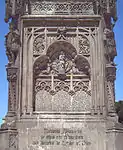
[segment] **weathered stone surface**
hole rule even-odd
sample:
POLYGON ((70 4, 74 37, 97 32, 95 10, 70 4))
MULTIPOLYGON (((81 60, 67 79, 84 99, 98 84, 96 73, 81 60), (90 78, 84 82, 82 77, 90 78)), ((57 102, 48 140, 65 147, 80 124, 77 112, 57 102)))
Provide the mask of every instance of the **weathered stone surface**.
POLYGON ((10 23, 10 31, 6 36, 6 53, 8 57, 7 73, 7 77, 9 84, 8 112, 5 118, 5 121, 0 130, 0 150, 69 150, 122 150, 123 148, 122 140, 123 136, 123 126, 117 123, 118 121, 114 108, 115 97, 114 84, 116 76, 116 66, 114 62, 114 58, 117 54, 113 30, 113 27, 117 19, 116 12, 116 5, 115 0, 89 0, 65 1, 57 0, 59 1, 19 0, 6 0, 6 14, 5 21, 10 23))

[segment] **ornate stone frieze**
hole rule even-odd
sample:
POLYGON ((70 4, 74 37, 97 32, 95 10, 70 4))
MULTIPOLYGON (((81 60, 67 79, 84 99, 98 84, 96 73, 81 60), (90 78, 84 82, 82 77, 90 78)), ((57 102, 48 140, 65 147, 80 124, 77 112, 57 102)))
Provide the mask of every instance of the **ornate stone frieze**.
POLYGON ((72 86, 73 86, 72 88, 74 89, 71 89, 71 81, 59 81, 54 79, 53 83, 51 82, 53 81, 46 81, 44 78, 44 81, 43 81, 39 79, 38 78, 35 84, 35 91, 36 93, 40 91, 40 90, 44 90, 48 92, 52 95, 54 95, 58 92, 62 90, 66 92, 70 95, 72 96, 73 95, 77 92, 81 90, 85 92, 89 95, 91 95, 89 84, 89 81, 73 81, 72 86), (52 83, 53 84, 53 88, 52 85, 52 83))
POLYGON ((18 30, 14 30, 12 24, 10 24, 10 32, 6 35, 6 39, 5 43, 6 47, 6 54, 8 58, 9 62, 9 64, 14 64, 18 54, 21 43, 20 42, 20 38, 19 31, 18 30))
POLYGON ((31 14, 36 14, 34 15, 40 14, 44 15, 48 14, 53 15, 62 15, 60 14, 65 15, 92 15, 94 14, 93 7, 93 3, 91 2, 74 2, 70 1, 66 2, 50 2, 52 1, 48 2, 44 1, 42 2, 31 0, 30 5, 31 3, 31 14))

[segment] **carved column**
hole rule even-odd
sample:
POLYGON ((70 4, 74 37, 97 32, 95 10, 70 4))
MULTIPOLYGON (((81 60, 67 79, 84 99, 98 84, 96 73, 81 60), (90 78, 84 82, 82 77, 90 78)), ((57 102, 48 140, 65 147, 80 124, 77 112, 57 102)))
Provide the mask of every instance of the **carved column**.
POLYGON ((115 84, 114 84, 116 77, 116 67, 113 65, 109 64, 106 66, 106 70, 107 84, 107 90, 108 104, 108 113, 115 113, 115 90, 114 92, 115 84))
POLYGON ((7 79, 9 83, 9 87, 8 92, 9 92, 8 99, 8 115, 6 116, 11 116, 9 117, 14 116, 15 116, 16 110, 16 103, 17 105, 16 100, 16 88, 17 74, 17 68, 15 67, 11 67, 7 66, 7 79))

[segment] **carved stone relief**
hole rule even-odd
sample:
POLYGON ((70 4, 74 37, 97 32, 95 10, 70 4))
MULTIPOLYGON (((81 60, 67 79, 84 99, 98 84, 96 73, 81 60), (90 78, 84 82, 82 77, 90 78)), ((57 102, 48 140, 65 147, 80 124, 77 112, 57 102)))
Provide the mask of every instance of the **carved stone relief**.
POLYGON ((71 72, 78 74, 85 73, 83 74, 90 75, 90 66, 87 60, 83 57, 75 54, 74 52, 70 55, 69 56, 69 51, 66 52, 61 49, 61 50, 56 51, 56 53, 54 50, 53 56, 49 51, 49 57, 45 55, 38 58, 34 65, 34 69, 35 75, 37 75, 41 73, 44 74, 52 74, 63 75, 67 74, 71 72))
POLYGON ((41 79, 37 79, 36 85, 35 88, 35 103, 36 111, 74 111, 79 111, 81 108, 81 111, 85 109, 87 111, 90 105, 90 101, 91 93, 89 85, 89 81, 85 81, 81 82, 73 81, 73 83, 70 83, 72 82, 68 80, 64 82, 65 81, 61 81, 54 79, 54 81, 47 81, 43 79, 43 82, 41 79), (80 95, 82 101, 79 100, 81 99, 77 97, 80 95), (86 103, 86 105, 83 104, 86 103), (83 99, 82 97, 83 94, 83 99), (86 100, 87 97, 87 102, 86 100), (81 107, 80 105, 81 103, 81 107))
POLYGON ((65 88, 67 89, 63 89, 59 90, 58 88, 58 92, 54 95, 52 95, 46 91, 43 90, 38 92, 36 95, 35 102, 36 100, 35 108, 36 106, 35 111, 58 111, 56 112, 63 111, 90 111, 91 102, 90 99, 90 95, 89 95, 85 92, 81 90, 77 92, 76 93, 74 96, 71 96, 68 91, 67 93, 68 88, 67 90, 68 87, 65 88))
POLYGON ((90 45, 89 41, 85 36, 81 35, 80 37, 79 35, 79 54, 82 54, 84 56, 89 56, 90 54, 90 45))
POLYGON ((66 40, 66 36, 67 28, 65 27, 59 27, 57 30, 57 40, 66 40))
POLYGON ((85 92, 81 90, 77 92, 76 93, 73 98, 73 102, 72 106, 73 108, 72 107, 73 111, 90 111, 91 109, 91 97, 85 92))
POLYGON ((46 87, 44 91, 44 89, 39 91, 36 95, 35 100, 35 111, 52 111, 52 97, 48 91, 49 91, 48 88, 50 87, 46 87))
MULTIPOLYGON (((54 51, 56 51, 53 49, 58 49, 58 47, 60 47, 66 51, 70 51, 69 48, 73 49, 77 48, 77 53, 85 57, 90 57, 90 46, 89 37, 93 35, 94 37, 95 35, 95 29, 97 28, 79 28, 79 29, 62 26, 60 27, 51 28, 53 27, 41 28, 24 28, 25 38, 26 36, 28 44, 32 35, 34 41, 33 44, 33 54, 34 60, 33 58, 34 62, 38 56, 44 55, 48 52, 45 51, 50 48, 51 49, 54 51), (70 46, 68 45, 71 45, 66 43, 70 43, 76 47, 74 48, 73 48, 70 46), (45 35, 44 33, 45 31, 45 35), (54 43, 56 44, 53 44, 54 43)), ((73 50, 72 49, 71 52, 76 52, 73 50)))
MULTIPOLYGON (((68 43, 63 41, 59 41, 51 45, 47 51, 47 54, 41 56, 35 61, 34 66, 34 83, 35 89, 34 94, 35 104, 35 108, 41 111, 44 110, 44 111, 48 110, 53 111, 71 111, 70 104, 71 106, 71 101, 74 101, 75 108, 74 106, 72 106, 72 110, 79 111, 79 105, 77 101, 77 96, 75 96, 78 92, 80 96, 81 92, 87 96, 88 98, 86 99, 90 99, 91 92, 90 89, 90 67, 89 63, 86 58, 80 55, 77 55, 76 50, 72 45, 68 43), (46 104, 47 102, 49 106, 50 105, 47 110, 46 108, 46 104), (63 103, 60 107, 59 109, 58 107, 59 103, 63 103), (83 79, 87 79, 84 82, 83 79), (50 98, 48 100, 48 94, 50 98), (63 97, 61 96, 59 95, 63 95, 63 97), (48 102, 45 101, 50 101, 48 102), (67 101, 68 103, 65 102, 67 101), (52 103, 52 108, 51 106, 52 103)), ((82 103, 84 106, 84 100, 82 103)))
POLYGON ((114 38, 114 34, 112 30, 105 28, 104 33, 104 42, 106 49, 106 56, 108 63, 113 63, 114 59, 114 58, 117 54, 116 50, 116 46, 114 38))
POLYGON ((108 81, 107 83, 107 87, 108 101, 108 111, 110 112, 114 112, 115 110, 115 103, 114 105, 115 101, 115 93, 114 86, 114 82, 108 81))
POLYGON ((15 67, 9 67, 8 65, 7 70, 7 78, 9 82, 9 98, 8 96, 9 100, 9 105, 8 103, 9 107, 8 106, 9 110, 8 111, 12 112, 10 111, 14 112, 16 107, 16 87, 17 73, 17 68, 15 67))
POLYGON ((44 52, 45 46, 45 42, 44 44, 45 40, 44 42, 45 38, 45 36, 44 35, 40 35, 37 37, 36 38, 34 41, 33 46, 33 55, 35 56, 39 56, 44 52))
POLYGON ((87 14, 85 15, 92 15, 94 14, 93 10, 93 6, 92 2, 73 2, 75 3, 69 2, 56 2, 58 3, 54 2, 41 2, 37 1, 35 2, 31 1, 31 14, 40 14, 44 15, 49 14, 53 15, 57 14, 61 15, 59 14, 66 15, 74 15, 78 14, 79 16, 79 14, 83 15, 87 14))
POLYGON ((5 43, 6 47, 6 54, 8 58, 9 62, 9 64, 14 64, 18 54, 21 43, 20 42, 20 38, 19 31, 18 30, 14 30, 11 24, 10 25, 10 32, 6 35, 6 39, 5 43))
POLYGON ((37 81, 35 87, 35 91, 36 93, 40 91, 40 90, 44 90, 48 92, 52 95, 54 95, 58 92, 62 90, 66 92, 68 92, 68 94, 72 96, 73 95, 77 92, 81 90, 82 90, 88 94, 88 95, 92 95, 90 93, 89 81, 81 81, 83 82, 77 81, 73 81, 72 85, 73 87, 73 89, 71 89, 71 84, 71 83, 72 82, 68 81, 63 82, 65 81, 54 80, 53 86, 52 88, 52 84, 51 81, 44 81, 46 80, 42 81, 41 79, 37 79, 37 81), (71 91, 72 90, 73 92, 72 94, 71 91))
POLYGON ((13 133, 12 133, 9 135, 9 146, 10 150, 17 150, 17 137, 18 139, 17 134, 13 133))
POLYGON ((10 82, 9 85, 9 96, 8 94, 9 102, 9 111, 15 111, 16 105, 16 83, 14 82, 10 82))
POLYGON ((106 71, 107 85, 107 89, 108 103, 108 111, 111 112, 115 112, 115 91, 114 87, 115 89, 115 84, 114 84, 116 77, 116 67, 112 64, 108 64, 106 67, 106 71))

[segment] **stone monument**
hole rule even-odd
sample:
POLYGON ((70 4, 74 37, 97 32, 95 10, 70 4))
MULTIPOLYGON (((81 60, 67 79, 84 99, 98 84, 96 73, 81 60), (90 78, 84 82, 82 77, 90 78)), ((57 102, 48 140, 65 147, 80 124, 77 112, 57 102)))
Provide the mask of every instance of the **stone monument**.
POLYGON ((113 28, 117 19, 116 12, 116 0, 30 0, 6 0, 6 14, 5 21, 9 24, 10 30, 6 37, 6 54, 8 58, 8 63, 6 67, 9 86, 8 101, 8 111, 0 130, 0 150, 85 150, 123 150, 123 125, 118 123, 114 105, 115 99, 114 83, 116 75, 116 66, 114 62, 114 57, 117 56, 113 28))

